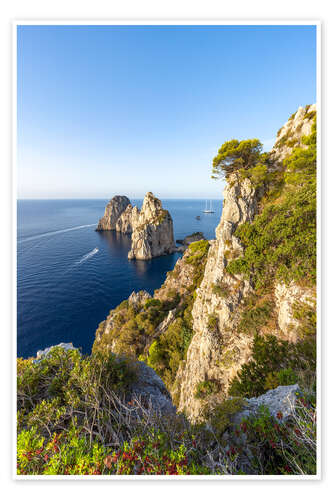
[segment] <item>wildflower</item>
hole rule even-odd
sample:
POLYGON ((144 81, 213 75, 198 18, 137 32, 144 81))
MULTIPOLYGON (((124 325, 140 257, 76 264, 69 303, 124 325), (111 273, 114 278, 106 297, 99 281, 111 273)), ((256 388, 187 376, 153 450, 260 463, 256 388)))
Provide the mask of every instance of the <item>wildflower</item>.
POLYGON ((47 462, 49 458, 48 454, 47 453, 44 457, 44 461, 47 462))
POLYGON ((283 414, 279 411, 276 415, 277 418, 281 420, 283 418, 283 414))
POLYGON ((285 465, 284 468, 287 473, 291 473, 292 471, 289 465, 285 465))

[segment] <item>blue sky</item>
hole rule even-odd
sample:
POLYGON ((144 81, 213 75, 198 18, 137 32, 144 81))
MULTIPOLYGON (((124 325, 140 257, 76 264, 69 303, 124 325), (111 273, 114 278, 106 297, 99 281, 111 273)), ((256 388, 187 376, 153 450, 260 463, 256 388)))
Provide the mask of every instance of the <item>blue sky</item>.
POLYGON ((125 194, 133 198, 141 198, 148 190, 163 198, 220 198, 224 184, 210 179, 212 159, 223 142, 233 138, 241 139, 257 137, 270 149, 278 129, 298 107, 316 102, 316 28, 312 26, 18 26, 18 198, 109 198, 116 194, 125 194))

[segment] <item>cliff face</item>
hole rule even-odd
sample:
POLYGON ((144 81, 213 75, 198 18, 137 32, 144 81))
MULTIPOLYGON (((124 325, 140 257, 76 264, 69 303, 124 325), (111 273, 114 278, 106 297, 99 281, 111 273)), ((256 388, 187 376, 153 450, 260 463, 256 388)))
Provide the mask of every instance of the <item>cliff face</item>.
POLYGON ((111 230, 115 230, 117 221, 128 205, 130 205, 130 200, 126 196, 122 196, 116 195, 118 196, 114 196, 106 206, 104 216, 100 220, 97 227, 97 231, 111 230))
POLYGON ((224 191, 224 206, 220 223, 216 230, 216 240, 212 242, 208 255, 203 279, 200 286, 196 292, 197 296, 192 309, 194 335, 188 350, 186 363, 177 376, 181 381, 179 408, 194 419, 198 417, 203 403, 195 397, 197 384, 206 380, 217 381, 224 395, 227 391, 229 378, 235 375, 240 366, 249 359, 251 338, 246 335, 236 333, 235 328, 239 318, 238 308, 244 298, 251 290, 250 284, 245 280, 232 276, 226 272, 227 255, 239 256, 242 251, 242 247, 234 234, 239 224, 251 221, 257 212, 257 203, 256 192, 248 179, 240 183, 235 175, 231 175, 224 191))
MULTIPOLYGON (((237 227, 246 222, 251 222, 260 209, 260 201, 263 194, 262 188, 255 189, 249 179, 239 180, 237 174, 231 174, 228 179, 224 192, 224 207, 220 223, 216 230, 216 240, 211 243, 203 279, 200 286, 196 291, 196 298, 192 310, 194 335, 188 350, 186 359, 179 368, 177 378, 180 388, 179 410, 185 412, 191 420, 199 419, 204 405, 207 401, 203 401, 195 395, 199 383, 211 381, 218 387, 217 394, 210 396, 211 403, 217 402, 226 396, 232 379, 243 364, 251 360, 252 335, 242 329, 239 325, 246 298, 253 295, 255 291, 250 282, 240 276, 230 274, 225 270, 229 260, 241 256, 243 252, 243 248, 235 234, 237 227)), ((274 291, 270 298, 272 309, 270 323, 257 330, 271 334, 290 342, 296 342, 299 338, 299 328, 302 318, 295 319, 295 306, 309 306, 313 308, 315 303, 315 289, 292 282, 288 285, 278 282, 273 287, 274 291)), ((279 170, 283 161, 293 147, 301 145, 301 136, 310 134, 315 110, 315 104, 306 109, 302 108, 282 127, 271 155, 271 170, 279 170), (281 139, 287 135, 289 140, 281 144, 281 139)))
POLYGON ((128 259, 148 260, 155 257, 172 253, 175 251, 175 245, 173 229, 173 221, 168 211, 163 209, 161 201, 148 191, 144 199, 142 208, 136 224, 134 225, 132 235, 132 244, 131 249, 128 255, 128 259))

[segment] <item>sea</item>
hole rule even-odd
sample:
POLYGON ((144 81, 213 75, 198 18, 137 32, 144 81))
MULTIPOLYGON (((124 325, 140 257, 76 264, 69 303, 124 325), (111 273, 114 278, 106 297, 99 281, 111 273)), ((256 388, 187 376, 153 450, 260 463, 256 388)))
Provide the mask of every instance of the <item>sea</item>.
MULTIPOLYGON (((167 272, 172 270, 177 260, 182 254, 178 253, 153 259, 149 261, 128 261, 127 256, 130 246, 130 237, 113 231, 95 232, 98 220, 102 217, 108 200, 97 199, 67 200, 18 200, 17 205, 17 356, 25 358, 36 355, 36 351, 63 342, 71 342, 86 354, 90 354, 98 324, 105 319, 109 312, 134 291, 145 290, 152 294, 164 282, 167 272)), ((173 219, 175 239, 182 239, 193 232, 201 231, 207 239, 213 239, 222 211, 222 200, 211 200, 214 213, 204 214, 206 200, 190 199, 162 199, 163 208, 168 209, 173 219), (200 214, 200 220, 195 219, 200 214)), ((143 200, 131 200, 135 204, 140 208, 143 200)))

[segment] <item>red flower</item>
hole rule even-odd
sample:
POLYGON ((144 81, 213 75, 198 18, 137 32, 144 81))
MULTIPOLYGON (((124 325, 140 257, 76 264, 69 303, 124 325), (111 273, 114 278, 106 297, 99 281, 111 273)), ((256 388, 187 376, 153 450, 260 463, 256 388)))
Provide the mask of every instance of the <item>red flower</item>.
POLYGON ((197 445, 195 440, 192 441, 192 445, 195 449, 197 445))
POLYGON ((279 411, 276 415, 276 416, 278 419, 282 419, 283 418, 283 414, 279 411))
POLYGON ((45 462, 48 461, 49 457, 47 454, 44 456, 44 460, 45 462))

